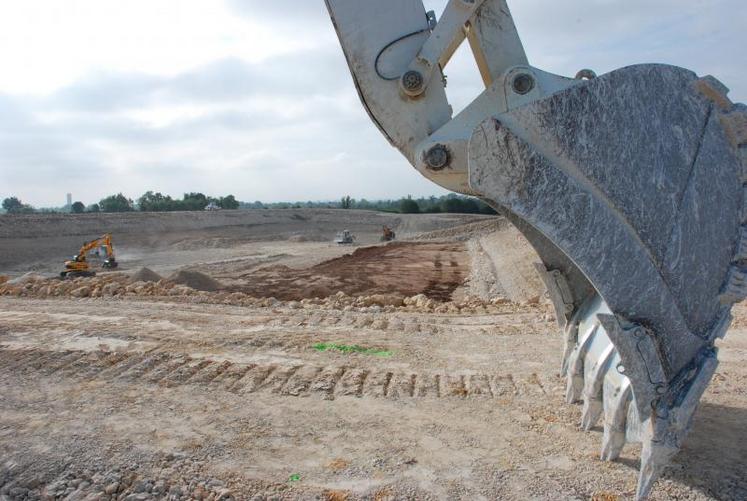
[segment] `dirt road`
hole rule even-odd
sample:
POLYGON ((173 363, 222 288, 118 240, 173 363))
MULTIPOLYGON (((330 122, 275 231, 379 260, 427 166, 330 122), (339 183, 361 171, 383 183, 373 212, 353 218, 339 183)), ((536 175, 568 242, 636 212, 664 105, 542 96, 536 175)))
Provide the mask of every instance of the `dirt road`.
MULTIPOLYGON (((627 499, 635 490, 638 450, 629 446, 618 463, 598 461, 599 433, 582 433, 578 428, 580 409, 563 403, 563 383, 556 372, 561 340, 552 324, 542 321, 543 307, 506 305, 505 310, 491 315, 437 315, 403 311, 388 313, 287 307, 257 308, 142 301, 137 299, 93 300, 0 298, 0 484, 2 493, 20 499, 43 493, 77 499, 148 499, 153 498, 322 499, 627 499), (357 347, 357 351, 343 352, 334 347, 357 347)), ((735 330, 722 346, 720 370, 704 399, 688 443, 654 493, 653 499, 744 499, 747 493, 744 423, 747 411, 745 355, 747 340, 745 330, 735 330)))

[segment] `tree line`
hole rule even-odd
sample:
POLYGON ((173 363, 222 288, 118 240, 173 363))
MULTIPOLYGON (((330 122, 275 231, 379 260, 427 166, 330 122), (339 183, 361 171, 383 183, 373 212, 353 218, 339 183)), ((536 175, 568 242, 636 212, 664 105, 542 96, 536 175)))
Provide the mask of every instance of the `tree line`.
POLYGON ((453 194, 449 194, 439 197, 435 196, 416 198, 410 196, 399 199, 377 200, 371 201, 364 199, 357 200, 345 195, 338 201, 317 202, 319 201, 264 203, 260 201, 240 203, 240 208, 249 209, 285 209, 314 208, 371 210, 396 213, 461 213, 484 214, 497 214, 492 208, 481 200, 473 197, 453 194))
MULTIPOLYGON (((77 201, 72 204, 69 211, 76 214, 105 212, 110 213, 142 211, 140 212, 200 211, 204 210, 209 206, 220 209, 227 209, 231 210, 239 208, 239 203, 232 194, 218 198, 207 196, 201 193, 187 193, 180 199, 175 199, 170 196, 149 190, 135 201, 120 193, 108 196, 96 203, 86 206, 82 201, 77 201)), ((68 212, 63 209, 37 209, 30 205, 22 202, 19 198, 12 196, 3 200, 2 205, 4 212, 11 214, 46 213, 68 212)))
MULTIPOLYGON (((316 202, 289 202, 265 203, 258 201, 249 203, 237 201, 233 195, 215 198, 199 193, 185 193, 181 199, 176 199, 158 192, 148 191, 136 200, 132 200, 121 193, 105 197, 98 202, 87 206, 81 201, 74 202, 69 211, 75 213, 157 212, 188 211, 203 211, 209 206, 228 210, 239 209, 270 209, 315 208, 371 210, 396 213, 452 213, 495 214, 494 210, 482 201, 476 198, 453 194, 418 198, 406 197, 398 199, 369 201, 365 199, 356 200, 347 195, 338 201, 316 202)), ((57 212, 67 212, 62 209, 37 209, 15 197, 9 197, 2 201, 2 209, 10 214, 57 212)))
POLYGON ((100 201, 100 209, 105 212, 124 212, 137 210, 144 212, 203 211, 209 206, 221 209, 232 210, 239 208, 239 203, 233 195, 215 198, 196 192, 183 194, 182 199, 176 199, 158 192, 148 191, 139 198, 136 203, 120 194, 110 196, 100 201))

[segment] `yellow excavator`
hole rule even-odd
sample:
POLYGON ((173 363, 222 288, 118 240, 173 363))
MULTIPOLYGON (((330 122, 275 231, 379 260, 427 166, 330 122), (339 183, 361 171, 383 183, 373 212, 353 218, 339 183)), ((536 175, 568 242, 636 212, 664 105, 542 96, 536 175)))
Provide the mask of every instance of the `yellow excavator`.
POLYGON ((111 234, 106 234, 101 237, 83 244, 77 255, 73 256, 72 260, 65 262, 65 270, 60 273, 61 278, 91 277, 96 275, 95 271, 91 270, 87 260, 88 253, 95 249, 97 254, 102 247, 106 254, 106 258, 101 266, 106 269, 112 269, 118 266, 113 249, 111 234))

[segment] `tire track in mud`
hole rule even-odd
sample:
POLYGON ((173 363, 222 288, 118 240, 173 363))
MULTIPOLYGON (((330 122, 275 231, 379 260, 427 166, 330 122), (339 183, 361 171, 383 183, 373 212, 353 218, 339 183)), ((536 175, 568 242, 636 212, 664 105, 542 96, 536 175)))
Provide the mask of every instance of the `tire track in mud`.
POLYGON ((340 397, 401 399, 424 398, 511 398, 517 395, 540 395, 544 393, 543 384, 537 374, 514 375, 464 371, 460 373, 399 371, 385 368, 367 368, 348 366, 319 366, 310 364, 288 365, 265 363, 259 364, 214 360, 164 352, 139 353, 135 352, 16 350, 0 350, 0 373, 31 377, 37 376, 118 382, 155 384, 166 387, 191 386, 223 390, 242 395, 264 392, 293 397, 317 396, 330 401, 340 397))

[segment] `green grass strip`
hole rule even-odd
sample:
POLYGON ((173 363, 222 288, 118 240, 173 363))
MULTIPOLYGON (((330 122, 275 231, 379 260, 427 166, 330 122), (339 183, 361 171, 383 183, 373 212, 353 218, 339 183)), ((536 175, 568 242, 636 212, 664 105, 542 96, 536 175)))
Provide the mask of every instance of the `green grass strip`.
POLYGON ((367 348, 357 345, 348 345, 332 343, 319 343, 312 346, 314 349, 321 352, 330 351, 338 351, 344 353, 358 353, 382 357, 388 357, 392 356, 392 351, 384 350, 373 348, 367 348))

